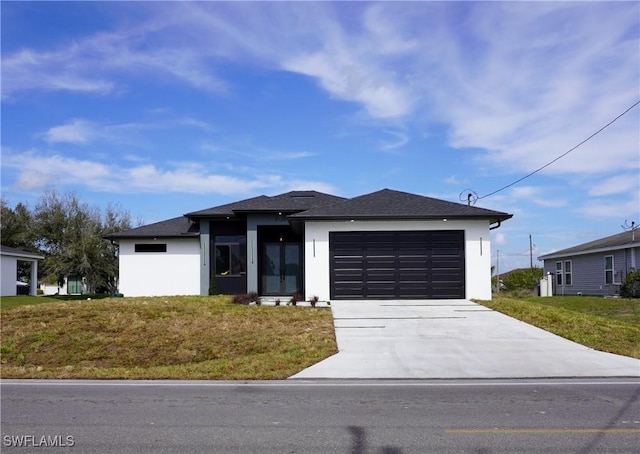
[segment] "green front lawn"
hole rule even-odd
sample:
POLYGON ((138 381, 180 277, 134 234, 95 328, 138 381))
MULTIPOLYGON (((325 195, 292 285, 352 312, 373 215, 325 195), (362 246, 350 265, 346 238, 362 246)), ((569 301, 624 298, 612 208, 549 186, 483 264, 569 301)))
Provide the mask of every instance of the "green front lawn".
POLYGON ((117 378, 140 379, 283 379, 337 352, 331 312, 327 309, 287 306, 274 307, 237 305, 230 302, 232 298, 221 296, 210 297, 191 296, 187 297, 112 298, 77 301, 64 301, 40 297, 3 299, 2 308, 0 373, 3 378, 117 378))
POLYGON ((600 297, 535 297, 517 298, 506 296, 494 296, 493 301, 476 301, 480 304, 594 349, 640 359, 640 299, 608 299, 600 297))

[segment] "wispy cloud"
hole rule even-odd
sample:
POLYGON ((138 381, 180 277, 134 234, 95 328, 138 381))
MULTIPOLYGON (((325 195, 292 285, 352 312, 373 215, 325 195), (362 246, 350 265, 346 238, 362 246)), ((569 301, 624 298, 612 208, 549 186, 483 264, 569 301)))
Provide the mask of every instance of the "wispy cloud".
POLYGON ((75 68, 70 67, 75 57, 73 49, 68 49, 58 52, 38 52, 27 49, 2 57, 3 80, 2 87, 2 94, 3 100, 16 92, 27 90, 68 91, 91 93, 102 95, 106 94, 114 90, 115 83, 102 76, 85 74, 75 68))
MULTIPOLYGON (((176 3, 129 6, 146 11, 147 22, 78 40, 54 50, 41 51, 25 49, 2 56, 4 97, 26 90, 75 90, 103 95, 128 88, 114 76, 153 77, 155 82, 177 81, 216 95, 233 91, 233 81, 220 77, 217 65, 229 61, 293 72, 316 80, 319 87, 335 99, 354 103, 373 120, 438 122, 449 126, 449 144, 454 147, 485 150, 481 161, 515 173, 534 170, 577 144, 639 98, 640 67, 636 41, 640 5, 634 2, 413 3, 288 3, 269 2, 265 4, 180 2, 176 3)), ((640 109, 635 110, 602 134, 544 171, 553 174, 599 173, 639 168, 640 109)), ((394 148, 410 138, 405 135, 389 145, 394 148)))
POLYGON ((566 206, 568 202, 565 196, 560 193, 555 193, 539 186, 521 186, 511 188, 509 192, 509 197, 514 200, 516 200, 529 202, 539 206, 552 208, 558 208, 566 206))
POLYGON ((99 141, 119 143, 139 144, 144 141, 142 134, 151 130, 162 130, 186 127, 193 128, 208 132, 214 129, 205 122, 192 118, 164 119, 159 121, 149 122, 109 123, 102 123, 80 118, 70 120, 63 124, 51 127, 41 135, 50 144, 65 143, 79 145, 84 145, 99 141))
POLYGON ((57 154, 44 154, 31 151, 3 156, 3 166, 13 169, 17 174, 13 188, 20 190, 40 190, 53 183, 69 187, 81 187, 94 191, 110 193, 169 193, 234 195, 252 193, 256 191, 277 191, 286 188, 304 188, 332 189, 331 185, 318 181, 289 180, 280 175, 265 173, 261 173, 254 177, 238 175, 211 173, 203 163, 190 162, 170 163, 163 167, 151 164, 140 163, 130 166, 118 165, 68 157, 57 154))
POLYGON ((637 192, 624 198, 607 198, 591 199, 584 202, 583 205, 576 209, 575 212, 580 214, 586 218, 590 219, 597 218, 610 218, 621 224, 625 219, 637 219, 640 214, 639 205, 640 207, 640 198, 637 192))
POLYGON ((166 44, 161 41, 151 44, 156 32, 170 26, 172 21, 171 16, 167 15, 161 20, 155 19, 129 29, 123 29, 107 33, 103 32, 73 42, 66 46, 61 45, 55 50, 40 52, 28 48, 2 57, 3 76, 2 93, 3 100, 9 98, 15 93, 28 90, 88 92, 100 95, 104 95, 126 89, 115 75, 143 76, 152 73, 166 77, 182 80, 203 90, 214 92, 224 92, 228 86, 206 67, 206 63, 197 49, 166 44))
POLYGON ((93 141, 103 133, 95 123, 80 119, 74 119, 63 125, 51 127, 44 135, 44 137, 47 142, 54 143, 65 142, 63 143, 84 144, 93 141))
MULTIPOLYGON (((531 171, 563 153, 605 124, 640 97, 638 85, 639 69, 637 47, 637 5, 598 3, 591 4, 553 3, 499 3, 476 5, 459 18, 470 28, 461 35, 451 27, 438 26, 432 32, 435 39, 426 54, 439 59, 431 79, 434 85, 430 92, 435 112, 451 125, 451 145, 458 147, 471 147, 488 150, 483 157, 504 168, 520 171, 531 171)), ((638 168, 638 112, 636 111, 605 133, 582 147, 572 155, 554 164, 547 172, 577 173, 611 171, 631 165, 638 168)))
POLYGON ((589 195, 594 196, 604 196, 618 194, 631 196, 629 195, 640 193, 640 175, 636 172, 618 175, 605 179, 596 183, 589 191, 589 195))
POLYGON ((381 145, 381 149, 384 151, 392 151, 401 148, 405 145, 410 141, 410 137, 408 133, 403 129, 399 129, 385 129, 383 132, 389 136, 391 136, 392 140, 388 140, 381 145))
POLYGON ((451 175, 451 176, 445 179, 444 181, 446 184, 458 186, 464 184, 464 182, 458 179, 456 175, 451 175))
POLYGON ((499 232, 494 234, 493 245, 494 247, 498 247, 503 246, 507 244, 506 234, 502 233, 503 232, 499 232))

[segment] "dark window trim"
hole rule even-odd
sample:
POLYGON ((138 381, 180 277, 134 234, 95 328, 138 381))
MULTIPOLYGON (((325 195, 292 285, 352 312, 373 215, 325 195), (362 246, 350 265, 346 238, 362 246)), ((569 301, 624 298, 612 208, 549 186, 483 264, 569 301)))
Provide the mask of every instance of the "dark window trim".
POLYGON ((564 281, 563 270, 563 265, 562 261, 558 261, 556 262, 555 271, 556 281, 556 285, 561 286, 562 286, 564 281))
POLYGON ((246 235, 219 235, 214 238, 214 275, 218 278, 245 276, 247 263, 246 254, 247 250, 246 241, 246 235), (226 255, 227 258, 226 263, 228 269, 222 271, 218 269, 218 262, 217 251, 222 250, 218 248, 228 248, 226 255), (235 257, 232 250, 237 247, 238 255, 235 257))
POLYGON ((566 286, 572 286, 573 284, 573 271, 572 260, 565 260, 564 263, 564 277, 565 275, 564 281, 566 286))
POLYGON ((615 270, 614 255, 608 255, 604 256, 604 275, 605 285, 613 285, 615 282, 615 270), (607 258, 611 257, 611 268, 607 268, 607 258), (611 277, 609 280, 609 272, 611 277))
POLYGON ((136 253, 167 253, 167 243, 136 243, 134 248, 136 253))

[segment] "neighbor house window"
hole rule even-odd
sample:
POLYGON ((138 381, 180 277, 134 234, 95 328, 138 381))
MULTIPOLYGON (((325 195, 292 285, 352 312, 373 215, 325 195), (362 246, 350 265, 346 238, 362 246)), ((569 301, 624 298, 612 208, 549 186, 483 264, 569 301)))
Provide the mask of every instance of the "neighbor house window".
POLYGON ((240 236, 224 235, 215 237, 215 274, 218 276, 236 276, 246 274, 246 236, 240 236))
POLYGON ((614 276, 614 260, 613 256, 606 256, 604 257, 605 263, 604 267, 605 269, 605 284, 610 285, 608 284, 613 284, 614 276))
POLYGON ((135 244, 135 252, 138 253, 146 252, 151 253, 167 253, 167 244, 163 243, 153 243, 151 244, 135 244))
POLYGON ((562 262, 556 262, 556 271, 555 273, 556 285, 561 286, 563 281, 563 273, 562 262))
POLYGON ((572 260, 568 260, 564 262, 565 285, 570 286, 572 285, 572 260))

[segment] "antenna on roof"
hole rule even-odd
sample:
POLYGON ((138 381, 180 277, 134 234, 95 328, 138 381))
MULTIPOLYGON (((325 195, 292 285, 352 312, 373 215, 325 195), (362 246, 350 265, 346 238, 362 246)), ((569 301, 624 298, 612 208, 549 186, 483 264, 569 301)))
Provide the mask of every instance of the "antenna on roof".
POLYGON ((459 195, 459 200, 461 201, 465 201, 465 192, 466 194, 466 201, 468 206, 470 206, 475 205, 477 200, 479 199, 478 194, 474 191, 470 189, 464 189, 459 195))
POLYGON ((628 220, 625 220, 624 224, 621 225, 622 229, 626 231, 631 231, 632 233, 632 241, 635 241, 635 231, 638 227, 636 225, 635 221, 631 221, 631 223, 630 224, 628 220))

